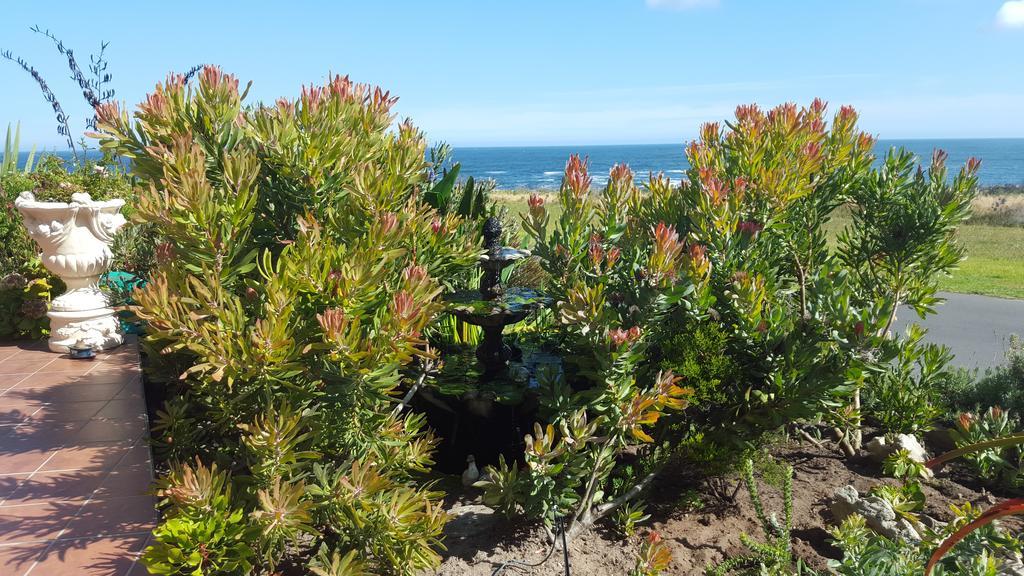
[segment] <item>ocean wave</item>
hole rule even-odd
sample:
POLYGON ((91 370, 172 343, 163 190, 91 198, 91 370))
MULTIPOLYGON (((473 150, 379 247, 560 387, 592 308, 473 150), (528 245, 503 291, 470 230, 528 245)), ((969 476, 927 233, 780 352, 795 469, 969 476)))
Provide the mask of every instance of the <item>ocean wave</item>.
POLYGON ((507 171, 502 170, 499 170, 495 171, 486 171, 485 174, 493 174, 498 175, 507 173, 507 171))
POLYGON ((563 171, 544 171, 542 174, 546 176, 559 175, 563 173, 563 171))

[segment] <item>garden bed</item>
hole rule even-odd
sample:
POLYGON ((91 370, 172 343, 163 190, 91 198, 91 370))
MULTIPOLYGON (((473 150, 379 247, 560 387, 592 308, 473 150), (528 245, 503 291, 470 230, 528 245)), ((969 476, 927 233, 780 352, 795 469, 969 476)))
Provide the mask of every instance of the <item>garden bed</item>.
MULTIPOLYGON (((746 552, 739 538, 742 532, 759 538, 759 527, 750 499, 741 486, 733 503, 714 495, 695 475, 681 469, 665 472, 649 493, 647 510, 652 517, 638 532, 655 529, 669 545, 673 557, 668 574, 704 574, 706 567, 746 552)), ((770 454, 794 467, 793 485, 794 507, 793 545, 795 555, 814 570, 825 570, 829 559, 841 557, 841 552, 832 546, 826 530, 835 524, 828 507, 836 488, 851 484, 862 494, 879 483, 898 484, 894 479, 882 477, 879 464, 861 458, 847 459, 836 452, 804 442, 793 442, 778 446, 770 454)), ((513 559, 534 564, 544 558, 550 548, 544 530, 534 524, 525 524, 487 513, 474 493, 451 496, 448 509, 457 516, 446 526, 446 554, 438 573, 447 576, 489 575, 502 563, 513 559)), ((570 545, 571 574, 626 574, 634 567, 640 536, 625 538, 607 521, 598 529, 582 536, 570 545)), ((923 484, 927 503, 924 513, 941 521, 950 520, 949 505, 969 502, 984 509, 999 500, 976 484, 955 470, 923 484)), ((560 551, 541 566, 528 573, 547 576, 565 574, 560 551)), ((761 483, 767 513, 782 512, 781 496, 778 491, 761 483)), ((742 480, 731 478, 733 488, 742 480)))

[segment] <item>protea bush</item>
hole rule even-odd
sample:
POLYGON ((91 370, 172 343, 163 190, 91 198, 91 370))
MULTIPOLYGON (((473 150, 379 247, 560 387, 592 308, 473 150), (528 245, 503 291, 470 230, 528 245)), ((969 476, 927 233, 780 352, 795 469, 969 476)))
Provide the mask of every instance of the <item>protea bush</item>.
POLYGON ((548 284, 557 303, 552 331, 565 363, 564 372, 541 378, 541 424, 526 439, 526 467, 502 464, 490 470, 486 501, 507 511, 520 511, 553 522, 564 515, 572 536, 642 492, 671 457, 697 454, 720 463, 758 445, 766 435, 793 424, 828 424, 845 450, 856 450, 862 413, 861 392, 870 395, 880 378, 923 385, 909 362, 905 373, 887 374, 889 361, 917 341, 897 344, 890 334, 898 307, 908 305, 923 315, 932 310, 938 277, 952 269, 964 255, 954 231, 966 218, 976 187, 977 162, 973 160, 953 179, 947 177, 944 154, 936 153, 926 173, 909 153, 893 151, 874 169, 873 138, 857 128, 857 113, 847 106, 828 118, 824 101, 816 100, 804 109, 788 103, 766 112, 754 106, 740 106, 732 122, 706 124, 685 152, 691 168, 680 182, 653 174, 641 190, 627 166, 612 167, 606 187, 593 194, 586 159, 570 157, 557 198, 563 212, 553 220, 540 196, 530 198, 523 225, 550 277, 548 284), (830 241, 829 227, 841 210, 852 213, 852 224, 830 241))
POLYGON ((174 74, 151 93, 132 116, 112 103, 98 109, 98 133, 103 148, 130 159, 141 183, 135 219, 153 225, 159 240, 151 282, 135 294, 138 315, 149 323, 145 345, 154 364, 153 378, 166 382, 167 402, 154 425, 154 444, 171 462, 159 484, 165 517, 143 559, 154 573, 243 574, 311 560, 321 574, 410 573, 436 565, 445 518, 437 493, 419 479, 430 464, 434 441, 421 418, 400 409, 395 396, 429 375, 436 360, 423 335, 441 309, 438 299, 444 280, 473 266, 478 252, 473 235, 457 216, 442 216, 421 201, 425 141, 408 121, 394 126, 389 93, 338 77, 271 105, 248 104, 236 78, 208 66, 191 82, 174 74))

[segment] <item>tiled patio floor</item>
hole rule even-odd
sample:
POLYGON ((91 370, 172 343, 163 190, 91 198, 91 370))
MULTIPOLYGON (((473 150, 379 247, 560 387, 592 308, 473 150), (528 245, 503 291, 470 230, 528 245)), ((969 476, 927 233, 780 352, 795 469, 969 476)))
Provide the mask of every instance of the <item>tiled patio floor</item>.
POLYGON ((152 479, 152 465, 146 439, 148 426, 136 343, 132 341, 92 360, 74 360, 47 350, 45 343, 0 343, 0 576, 141 575, 146 571, 135 559, 146 544, 156 519, 153 497, 146 494, 152 479))

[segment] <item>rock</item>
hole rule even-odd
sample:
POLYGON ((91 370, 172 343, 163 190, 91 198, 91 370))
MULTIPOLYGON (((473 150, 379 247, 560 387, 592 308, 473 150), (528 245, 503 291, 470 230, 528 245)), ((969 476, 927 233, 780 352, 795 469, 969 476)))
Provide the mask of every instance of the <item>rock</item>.
POLYGON ((887 442, 885 436, 877 436, 865 444, 864 448, 874 460, 881 462, 885 460, 888 456, 900 450, 908 450, 911 459, 922 463, 927 461, 928 457, 927 453, 915 436, 908 434, 899 434, 891 444, 887 442))
POLYGON ((865 518, 867 525, 880 534, 890 539, 917 542, 922 539, 913 526, 908 520, 899 517, 890 505, 882 498, 875 496, 867 496, 862 498, 854 487, 847 485, 836 490, 829 510, 838 523, 853 514, 857 514, 865 518))

